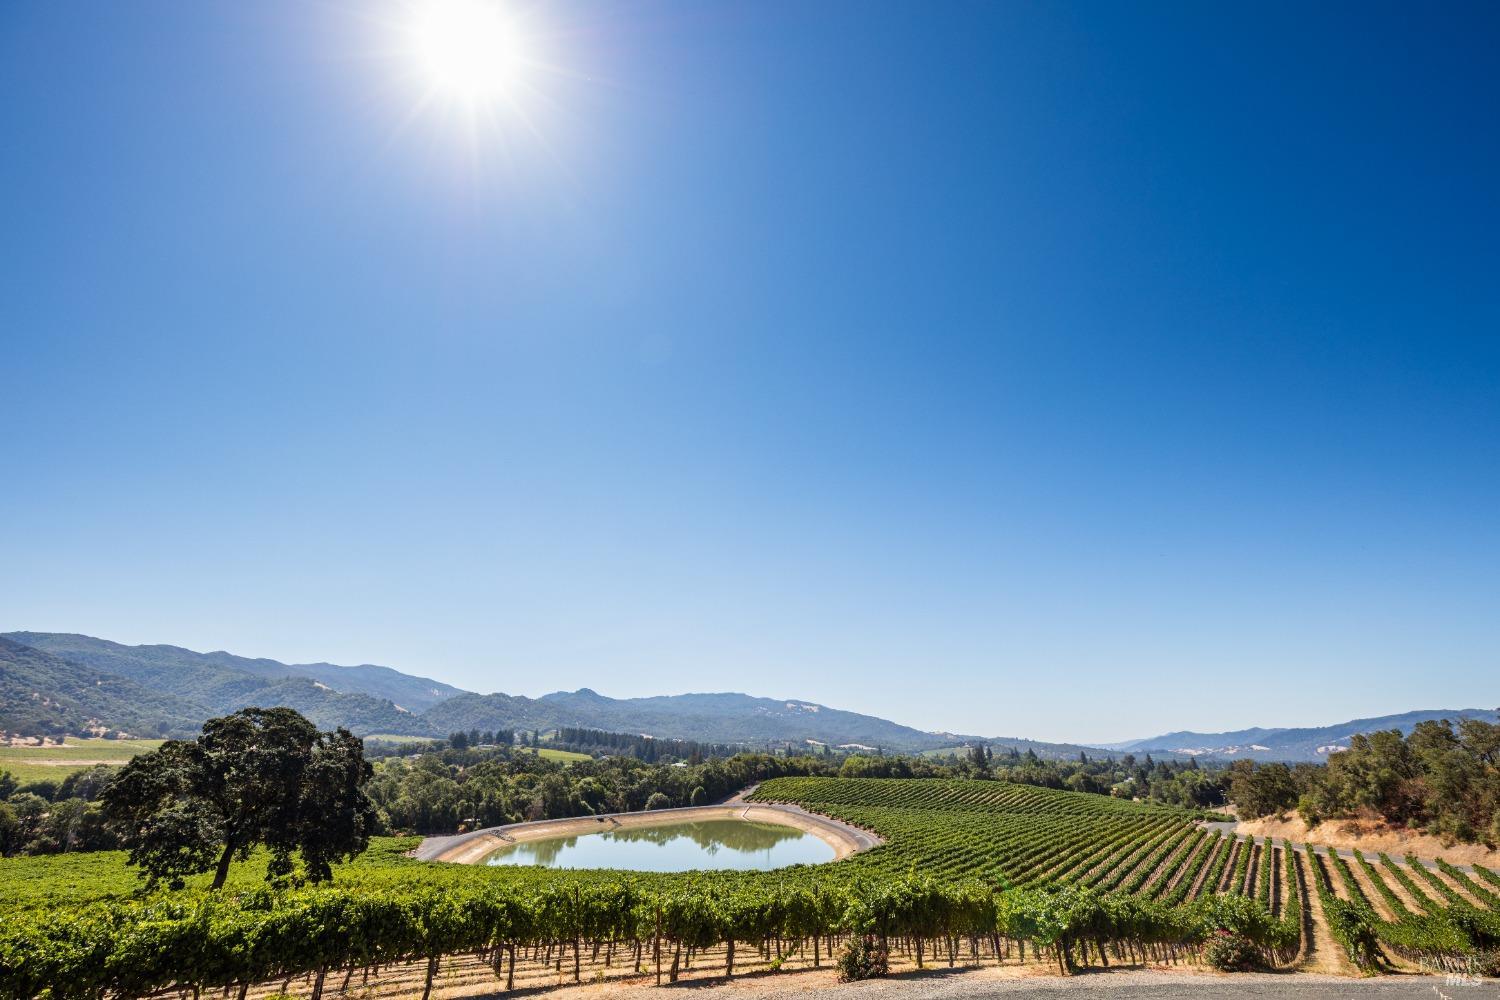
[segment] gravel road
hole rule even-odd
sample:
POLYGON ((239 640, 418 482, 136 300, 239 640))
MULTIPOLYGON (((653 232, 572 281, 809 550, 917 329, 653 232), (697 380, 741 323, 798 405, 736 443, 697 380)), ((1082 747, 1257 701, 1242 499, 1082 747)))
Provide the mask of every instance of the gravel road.
POLYGON ((699 981, 657 987, 612 983, 547 990, 548 1000, 760 1000, 985 1000, 992 997, 1041 997, 1050 1000, 1170 1000, 1257 997, 1273 1000, 1333 1000, 1373 998, 1441 1000, 1492 1000, 1500 997, 1500 980, 1454 982, 1431 976, 1390 976, 1356 979, 1302 973, 1218 975, 1130 970, 1092 972, 1064 978, 1055 975, 1009 974, 1017 970, 937 970, 851 984, 838 984, 829 970, 818 972, 748 976, 730 981, 699 981))

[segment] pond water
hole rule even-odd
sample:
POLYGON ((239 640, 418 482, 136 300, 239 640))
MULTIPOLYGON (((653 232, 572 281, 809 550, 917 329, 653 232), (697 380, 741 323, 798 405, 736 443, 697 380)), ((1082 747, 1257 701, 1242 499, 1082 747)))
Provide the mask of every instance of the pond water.
POLYGON ((486 856, 483 863, 491 865, 539 865, 552 868, 606 868, 659 872, 698 870, 767 870, 795 864, 814 864, 834 860, 834 847, 814 835, 786 826, 734 819, 672 822, 648 827, 603 829, 599 832, 555 837, 508 845, 486 856))

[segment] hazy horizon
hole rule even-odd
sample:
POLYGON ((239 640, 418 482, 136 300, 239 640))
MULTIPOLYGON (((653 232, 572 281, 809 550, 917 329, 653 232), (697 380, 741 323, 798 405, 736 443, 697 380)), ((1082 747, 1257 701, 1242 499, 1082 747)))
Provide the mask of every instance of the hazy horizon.
POLYGON ((476 38, 429 30, 429 0, 102 5, 63 0, 0 12, 0 200, 8 230, 0 252, 0 440, 11 476, 0 496, 0 617, 6 625, 305 662, 380 663, 476 690, 532 695, 587 686, 615 696, 726 690, 815 701, 929 730, 1110 743, 1176 730, 1324 724, 1400 711, 1493 704, 1500 638, 1500 85, 1492 52, 1500 6, 1457 2, 1416 15, 1400 5, 1126 6, 1033 4, 722 6, 672 2, 500 4, 515 20, 504 53, 465 64, 476 38))

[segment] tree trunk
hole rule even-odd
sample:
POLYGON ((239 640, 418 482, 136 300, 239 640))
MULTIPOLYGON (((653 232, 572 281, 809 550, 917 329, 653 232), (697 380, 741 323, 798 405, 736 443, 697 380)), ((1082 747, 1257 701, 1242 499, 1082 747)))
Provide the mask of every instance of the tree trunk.
POLYGON ((222 887, 227 877, 235 846, 232 837, 226 844, 217 865, 215 876, 211 886, 211 890, 216 890, 222 887))
POLYGON ((422 1000, 429 1000, 434 978, 437 970, 439 958, 436 954, 429 957, 422 1000))

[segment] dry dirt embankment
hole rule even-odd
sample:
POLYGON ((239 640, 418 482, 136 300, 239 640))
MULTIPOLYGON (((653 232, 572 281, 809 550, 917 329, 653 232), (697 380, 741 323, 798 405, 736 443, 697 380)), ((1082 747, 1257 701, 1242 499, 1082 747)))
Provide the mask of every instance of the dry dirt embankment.
POLYGON ((720 805, 691 807, 530 822, 489 828, 452 836, 426 838, 412 855, 421 860, 461 863, 475 863, 491 852, 506 845, 562 836, 575 836, 617 829, 641 828, 684 822, 729 819, 740 819, 791 827, 819 837, 834 848, 836 860, 883 843, 882 839, 871 832, 786 804, 725 803, 720 805))
MULTIPOLYGON (((1342 852, 1357 849, 1370 856, 1383 852, 1398 860, 1409 852, 1425 860, 1442 859, 1461 866, 1479 864, 1489 868, 1500 868, 1500 851, 1491 850, 1480 844, 1455 844, 1446 847, 1439 838, 1408 830, 1393 828, 1383 823, 1361 820, 1329 820, 1311 828, 1298 816, 1292 815, 1282 819, 1270 817, 1247 821, 1238 821, 1231 827, 1238 836, 1252 836, 1259 840, 1269 836, 1276 841, 1287 840, 1297 844, 1307 843, 1337 848, 1342 852)), ((1210 824, 1225 829, 1230 829, 1230 824, 1210 824)))

